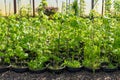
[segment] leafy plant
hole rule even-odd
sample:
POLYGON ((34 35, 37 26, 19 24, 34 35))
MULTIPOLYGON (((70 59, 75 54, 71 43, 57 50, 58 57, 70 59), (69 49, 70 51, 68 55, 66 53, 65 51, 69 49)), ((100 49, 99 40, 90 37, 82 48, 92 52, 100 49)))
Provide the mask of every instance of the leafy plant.
POLYGON ((101 68, 100 67, 101 62, 100 53, 100 48, 94 45, 95 46, 89 46, 89 49, 86 45, 85 47, 85 51, 83 63, 83 67, 84 65, 85 67, 93 69, 93 70, 101 68))
MULTIPOLYGON (((21 63, 25 62, 28 63, 30 68, 36 70, 41 69, 47 65, 46 62, 49 63, 52 68, 56 68, 57 69, 64 66, 63 63, 66 65, 74 67, 83 66, 88 67, 94 70, 99 68, 101 63, 106 62, 112 63, 115 61, 118 66, 120 64, 119 60, 120 56, 119 57, 120 39, 120 27, 119 29, 120 23, 119 18, 114 17, 112 18, 111 19, 112 15, 100 17, 96 17, 96 14, 93 10, 92 14, 94 17, 94 19, 85 18, 79 17, 73 14, 74 13, 67 14, 57 13, 52 16, 52 19, 49 19, 48 16, 44 15, 45 7, 47 7, 46 2, 45 0, 44 5, 41 3, 40 9, 41 9, 39 17, 28 17, 30 18, 25 17, 21 17, 18 15, 13 15, 6 17, 0 17, 0 47, 0 56, 2 63, 13 63, 11 62, 17 63, 21 63), (15 61, 12 61, 13 57, 15 61)), ((76 5, 74 5, 74 8, 76 8, 76 5)))
POLYGON ((79 12, 78 4, 78 0, 74 0, 72 7, 74 11, 76 16, 78 16, 79 12))
POLYGON ((84 16, 85 12, 85 0, 80 0, 80 16, 84 16))
POLYGON ((65 60, 64 63, 65 66, 75 68, 80 68, 81 67, 81 63, 80 62, 76 60, 72 61, 65 60))
POLYGON ((114 3, 114 10, 115 8, 114 13, 114 17, 117 17, 115 18, 120 17, 120 1, 119 0, 115 0, 114 3))
POLYGON ((46 68, 45 62, 48 61, 49 57, 45 56, 40 56, 38 57, 34 60, 32 60, 28 63, 28 67, 32 70, 41 70, 45 68, 46 68))
POLYGON ((114 50, 113 51, 112 60, 116 62, 117 62, 118 66, 120 66, 120 49, 119 48, 114 50))
POLYGON ((39 16, 42 16, 45 11, 45 7, 47 7, 47 3, 46 0, 42 0, 39 6, 37 11, 38 11, 39 16))
POLYGON ((106 15, 110 14, 111 10, 111 6, 112 4, 111 0, 105 0, 105 11, 106 15))

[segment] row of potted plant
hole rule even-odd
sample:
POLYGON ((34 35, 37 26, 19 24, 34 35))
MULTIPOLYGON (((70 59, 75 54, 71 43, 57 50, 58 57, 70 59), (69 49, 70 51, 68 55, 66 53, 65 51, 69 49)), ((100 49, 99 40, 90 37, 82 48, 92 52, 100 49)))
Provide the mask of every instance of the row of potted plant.
POLYGON ((1 67, 7 65, 13 66, 12 67, 12 69, 17 68, 24 68, 24 66, 27 70, 28 68, 32 71, 40 71, 48 67, 50 71, 51 70, 58 71, 56 70, 61 70, 66 67, 65 66, 69 67, 69 70, 73 70, 73 69, 77 71, 83 66, 90 70, 94 71, 100 69, 102 65, 107 68, 112 69, 110 68, 115 68, 120 66, 120 43, 119 45, 120 37, 119 33, 120 28, 119 27, 120 25, 118 20, 114 18, 105 17, 99 18, 94 18, 94 20, 90 20, 89 18, 82 18, 69 14, 70 15, 65 15, 58 13, 53 16, 53 20, 49 20, 47 16, 44 15, 42 19, 38 18, 31 18, 27 19, 26 17, 21 17, 13 15, 6 18, 1 17, 0 20, 0 51, 0 63, 1 67))
MULTIPOLYGON (((29 72, 32 73, 42 73, 48 71, 52 73, 54 73, 59 74, 65 72, 63 71, 76 72, 83 71, 94 72, 98 72, 102 71, 107 72, 113 72, 119 70, 120 70, 120 68, 114 63, 109 63, 105 62, 100 64, 99 67, 96 68, 95 66, 99 66, 94 63, 92 63, 93 65, 92 69, 90 65, 90 67, 86 65, 87 66, 83 66, 82 63, 78 62, 80 61, 74 60, 73 62, 65 60, 62 64, 61 62, 62 65, 59 66, 59 68, 57 64, 55 68, 55 65, 53 69, 53 66, 54 64, 51 65, 51 63, 45 62, 39 62, 42 60, 37 60, 39 59, 31 61, 30 60, 29 64, 23 63, 16 63, 16 65, 12 65, 14 64, 10 65, 8 64, 0 65, 0 73, 5 72, 11 70, 9 71, 13 71, 19 73, 29 72)), ((88 62, 89 64, 89 61, 88 62)))

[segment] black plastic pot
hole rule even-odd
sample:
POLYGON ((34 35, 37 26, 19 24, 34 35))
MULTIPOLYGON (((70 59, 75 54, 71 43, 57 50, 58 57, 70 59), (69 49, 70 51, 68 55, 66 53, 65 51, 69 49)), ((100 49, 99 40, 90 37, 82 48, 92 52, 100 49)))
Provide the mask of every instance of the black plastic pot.
POLYGON ((112 72, 119 70, 117 69, 119 68, 114 68, 112 69, 104 67, 101 69, 105 72, 109 72, 107 73, 112 72))
POLYGON ((10 67, 9 65, 0 65, 0 73, 2 73, 8 71, 10 67))
POLYGON ((28 71, 27 63, 23 63, 17 62, 19 63, 15 63, 11 64, 11 66, 10 70, 15 72, 18 73, 23 73, 28 71))
POLYGON ((66 67, 67 71, 72 72, 78 72, 84 69, 83 68, 83 67, 76 68, 70 67, 66 66, 68 67, 66 67))
POLYGON ((93 70, 92 68, 84 67, 84 70, 88 72, 100 72, 101 70, 101 68, 95 69, 93 70))
POLYGON ((47 69, 45 66, 45 68, 36 70, 29 69, 29 72, 32 73, 39 74, 44 72, 48 70, 47 69))
POLYGON ((65 66, 57 68, 58 69, 51 67, 53 66, 49 66, 47 70, 52 73, 59 74, 63 73, 66 69, 66 67, 65 66))
POLYGON ((15 72, 18 73, 23 73, 28 71, 28 67, 24 67, 20 66, 22 67, 15 66, 11 66, 11 69, 10 70, 15 72))
POLYGON ((118 67, 118 70, 120 70, 120 64, 118 67))
POLYGON ((101 69, 105 72, 113 72, 118 70, 118 67, 117 66, 113 68, 109 68, 108 65, 109 64, 105 62, 101 64, 101 69))

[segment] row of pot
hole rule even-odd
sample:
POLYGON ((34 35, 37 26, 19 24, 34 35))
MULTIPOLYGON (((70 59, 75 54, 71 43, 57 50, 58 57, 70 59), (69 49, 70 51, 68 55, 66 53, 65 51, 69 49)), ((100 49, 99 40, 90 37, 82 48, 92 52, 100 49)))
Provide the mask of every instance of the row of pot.
POLYGON ((39 73, 37 74, 42 73, 48 71, 49 72, 59 74, 65 71, 74 72, 84 71, 93 72, 98 72, 102 71, 107 72, 113 72, 119 70, 120 70, 120 67, 115 66, 117 67, 111 69, 104 66, 102 66, 98 69, 94 69, 96 70, 90 68, 84 67, 75 68, 69 67, 64 67, 66 66, 57 69, 53 69, 49 67, 46 67, 40 70, 32 70, 27 67, 23 67, 19 68, 21 67, 7 66, 0 66, 0 73, 2 73, 11 70, 9 71, 13 71, 17 73, 22 73, 26 72, 35 73, 39 73))

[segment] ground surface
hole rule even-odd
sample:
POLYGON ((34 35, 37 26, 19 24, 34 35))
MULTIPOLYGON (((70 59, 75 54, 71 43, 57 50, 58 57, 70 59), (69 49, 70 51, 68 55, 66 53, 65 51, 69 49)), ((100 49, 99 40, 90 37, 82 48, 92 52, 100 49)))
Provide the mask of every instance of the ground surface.
POLYGON ((0 73, 0 80, 120 80, 120 71, 118 71, 110 73, 101 72, 95 73, 91 73, 86 71, 82 71, 74 73, 69 73, 71 72, 65 71, 65 72, 61 74, 57 74, 46 72, 38 74, 32 74, 28 72, 24 73, 16 73, 11 71, 7 71, 9 72, 0 73))

